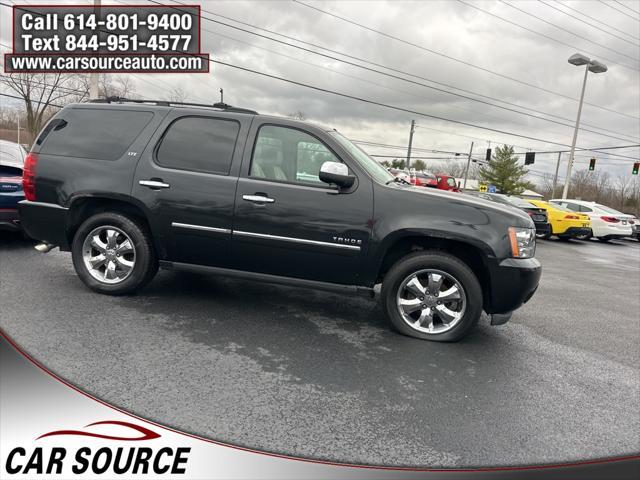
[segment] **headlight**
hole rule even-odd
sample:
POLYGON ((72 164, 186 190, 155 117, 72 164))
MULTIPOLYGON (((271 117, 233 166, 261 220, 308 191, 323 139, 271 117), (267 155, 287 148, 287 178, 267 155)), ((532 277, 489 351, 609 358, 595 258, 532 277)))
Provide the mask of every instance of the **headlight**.
POLYGON ((519 227, 509 227, 508 232, 513 257, 520 258, 532 258, 535 253, 535 228, 519 227))

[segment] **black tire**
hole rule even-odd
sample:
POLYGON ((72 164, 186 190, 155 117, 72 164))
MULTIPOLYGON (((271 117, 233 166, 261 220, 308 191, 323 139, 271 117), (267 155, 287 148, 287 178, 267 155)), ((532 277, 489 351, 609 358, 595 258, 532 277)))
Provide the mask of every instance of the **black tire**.
POLYGON ((551 231, 548 231, 544 233, 537 233, 535 238, 547 240, 551 238, 552 234, 551 231))
POLYGON ((570 241, 572 237, 563 235, 559 236, 558 235, 558 239, 561 241, 566 242, 570 241))
POLYGON ((457 341, 464 337, 477 323, 482 313, 483 307, 483 298, 481 286, 477 278, 469 266, 456 257, 444 252, 431 250, 412 253, 402 258, 394 264, 383 279, 381 298, 383 307, 393 328, 403 334, 417 338, 434 341, 451 342, 457 341), (406 323, 399 311, 396 299, 399 289, 404 281, 411 275, 425 269, 432 269, 442 271, 451 276, 460 284, 466 297, 466 308, 462 317, 454 327, 447 331, 440 333, 430 333, 422 332, 413 328, 406 323))
POLYGON ((113 212, 98 213, 84 221, 75 233, 72 245, 72 259, 77 274, 87 287, 97 292, 112 295, 121 295, 135 292, 152 280, 158 270, 158 261, 149 232, 145 226, 133 219, 121 214, 113 212), (102 226, 111 226, 121 230, 131 239, 135 254, 135 261, 130 273, 126 278, 118 283, 112 284, 102 282, 92 276, 83 259, 83 245, 86 237, 93 231, 102 226))
POLYGON ((596 237, 599 241, 604 243, 608 243, 611 239, 606 237, 596 237))

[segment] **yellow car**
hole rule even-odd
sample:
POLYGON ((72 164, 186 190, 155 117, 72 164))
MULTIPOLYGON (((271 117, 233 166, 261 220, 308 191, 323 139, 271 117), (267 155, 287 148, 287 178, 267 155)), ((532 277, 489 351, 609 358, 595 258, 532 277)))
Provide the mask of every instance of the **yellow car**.
POLYGON ((548 220, 551 226, 551 231, 540 236, 540 238, 549 239, 552 235, 556 235, 560 240, 566 240, 591 234, 591 222, 588 215, 583 214, 572 211, 562 206, 539 200, 532 200, 526 199, 531 203, 547 211, 548 220))

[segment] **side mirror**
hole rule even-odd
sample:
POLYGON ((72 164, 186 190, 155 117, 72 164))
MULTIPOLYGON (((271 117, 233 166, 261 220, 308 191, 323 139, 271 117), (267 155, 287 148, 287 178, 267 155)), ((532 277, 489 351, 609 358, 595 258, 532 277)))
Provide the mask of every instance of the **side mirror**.
POLYGON ((344 163, 328 161, 322 164, 319 174, 319 179, 324 182, 330 184, 334 184, 341 188, 348 188, 352 186, 355 181, 355 176, 349 175, 348 168, 344 163))

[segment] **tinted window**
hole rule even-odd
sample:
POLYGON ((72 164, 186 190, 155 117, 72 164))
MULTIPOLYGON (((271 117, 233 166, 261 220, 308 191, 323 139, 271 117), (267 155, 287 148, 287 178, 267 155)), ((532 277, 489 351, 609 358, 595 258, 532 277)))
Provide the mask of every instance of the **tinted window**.
POLYGON ((121 157, 153 117, 153 113, 129 110, 74 108, 64 112, 55 123, 50 124, 52 128, 48 133, 40 152, 46 154, 105 160, 114 160, 121 157))
POLYGON ((250 176, 260 178, 298 183, 308 183, 323 186, 327 185, 319 179, 319 171, 323 163, 328 161, 341 162, 324 144, 314 137, 297 129, 267 125, 260 128, 254 149, 250 172, 250 176))
POLYGON ((172 123, 165 134, 157 151, 156 156, 157 163, 165 167, 179 169, 222 174, 228 174, 240 126, 236 121, 205 117, 183 117, 172 123))

